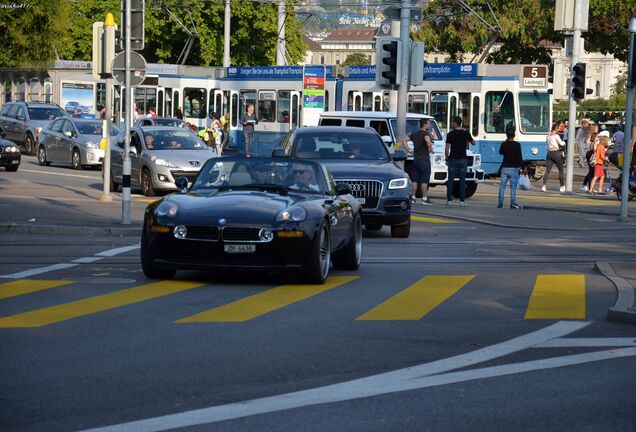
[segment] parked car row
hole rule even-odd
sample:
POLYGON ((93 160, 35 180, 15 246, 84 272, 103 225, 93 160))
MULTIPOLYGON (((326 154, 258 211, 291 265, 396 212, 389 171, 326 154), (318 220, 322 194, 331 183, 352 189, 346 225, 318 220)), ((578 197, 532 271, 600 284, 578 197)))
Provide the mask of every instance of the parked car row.
POLYGON ((54 104, 31 102, 10 102, 5 104, 0 112, 0 133, 4 133, 7 139, 17 144, 24 146, 25 152, 30 155, 36 155, 37 149, 37 140, 41 132, 49 123, 57 118, 67 116, 66 112, 61 108, 54 104))

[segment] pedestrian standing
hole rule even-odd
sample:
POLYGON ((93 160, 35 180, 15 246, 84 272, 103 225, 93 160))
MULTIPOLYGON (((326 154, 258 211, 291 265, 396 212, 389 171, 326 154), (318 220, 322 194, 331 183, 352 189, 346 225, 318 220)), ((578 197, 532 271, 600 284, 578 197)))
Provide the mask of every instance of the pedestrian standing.
POLYGON ((620 152, 624 152, 624 132, 623 132, 621 127, 619 126, 613 136, 613 138, 615 145, 615 151, 620 152))
POLYGON ((178 119, 183 120, 183 112, 180 106, 176 111, 175 116, 178 119))
POLYGON ((432 204, 431 200, 427 197, 431 172, 430 155, 433 151, 432 139, 429 131, 430 124, 428 119, 422 118, 420 121, 420 129, 409 135, 403 137, 401 141, 403 148, 409 153, 413 154, 414 158, 412 166, 413 169, 411 179, 411 203, 426 204, 432 204), (419 190, 423 196, 416 202, 416 192, 419 190), (409 139, 413 144, 413 151, 409 148, 408 143, 409 139))
POLYGON ((223 134, 223 138, 221 146, 221 153, 223 153, 229 142, 230 138, 230 113, 228 112, 223 116, 222 116, 220 120, 222 128, 223 134))
POLYGON ((588 172, 584 179, 583 184, 581 187, 581 191, 587 191, 594 176, 595 170, 595 159, 596 145, 593 143, 591 148, 586 152, 585 158, 588 168, 588 172))
POLYGON ((155 106, 152 106, 149 108, 148 115, 151 118, 156 118, 159 116, 156 114, 156 110, 155 106))
POLYGON ((510 183, 510 208, 515 209, 520 209, 516 199, 516 194, 520 171, 524 172, 523 165, 523 157, 520 143, 514 140, 515 134, 515 130, 511 128, 506 131, 507 140, 500 144, 499 154, 503 155, 503 159, 501 167, 501 176, 497 208, 503 208, 505 190, 508 182, 510 183))
POLYGON ((254 112, 254 104, 248 104, 246 108, 246 112, 241 115, 240 121, 243 127, 243 131, 245 143, 245 147, 246 157, 250 157, 250 147, 253 141, 254 129, 254 125, 259 123, 254 112))
POLYGON ((607 146, 609 142, 609 138, 606 136, 601 136, 599 140, 599 144, 594 156, 595 157, 594 176, 590 185, 590 189, 587 194, 592 194, 596 193, 601 194, 603 193, 603 184, 605 176, 604 171, 604 163, 608 161, 606 154, 607 146), (594 187, 598 179, 599 181, 598 191, 594 191, 594 187))
POLYGON ((467 170, 467 147, 476 143, 471 135, 466 130, 462 128, 462 117, 456 116, 451 121, 451 127, 454 129, 447 135, 446 142, 445 155, 448 168, 447 193, 447 205, 452 205, 455 179, 458 175, 460 184, 460 205, 465 205, 466 176, 467 170))
POLYGON ((584 167, 583 160, 588 150, 589 150, 587 141, 589 129, 589 122, 584 119, 581 123, 581 127, 577 132, 575 136, 575 140, 578 152, 579 158, 578 162, 580 167, 584 167))
POLYGON ((554 123, 546 138, 547 149, 546 164, 546 171, 543 178, 542 192, 547 192, 547 183, 550 171, 555 164, 559 171, 560 192, 565 192, 564 179, 564 159, 562 151, 565 147, 565 144, 558 134, 558 123, 554 123))

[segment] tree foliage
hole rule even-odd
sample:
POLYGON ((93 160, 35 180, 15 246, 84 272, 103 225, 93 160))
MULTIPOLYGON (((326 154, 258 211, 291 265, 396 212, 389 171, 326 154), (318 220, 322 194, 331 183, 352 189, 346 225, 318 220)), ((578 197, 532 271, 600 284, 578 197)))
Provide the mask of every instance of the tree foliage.
POLYGON ((368 56, 362 53, 352 53, 354 54, 349 54, 345 60, 342 64, 342 66, 355 65, 366 65, 370 64, 371 60, 372 59, 368 56))
MULTIPOLYGON (((452 61, 459 61, 465 53, 479 54, 486 46, 490 37, 494 34, 482 20, 486 21, 495 27, 500 23, 500 30, 496 40, 502 46, 497 50, 493 50, 486 59, 489 63, 551 63, 550 52, 545 45, 544 40, 563 44, 564 33, 554 31, 554 0, 471 0, 464 1, 479 15, 468 13, 462 3, 454 0, 439 0, 434 2, 429 2, 424 11, 420 29, 414 35, 414 39, 424 41, 431 50, 450 53, 452 61)), ((583 33, 587 51, 599 51, 612 54, 620 60, 626 60, 628 34, 627 27, 632 16, 636 15, 636 2, 632 0, 590 0, 590 8, 589 31, 583 33)))
MULTIPOLYGON (((92 60, 92 22, 103 21, 107 12, 113 13, 116 23, 121 26, 121 0, 50 0, 32 2, 27 9, 0 9, 0 66, 16 67, 38 65, 43 68, 56 58, 75 60, 92 60)), ((225 1, 177 0, 160 1, 146 0, 145 23, 145 49, 141 53, 148 62, 176 63, 189 37, 187 33, 168 12, 168 10, 191 31, 196 29, 197 36, 186 64, 205 66, 222 66, 223 54, 224 20, 225 1)), ((270 65, 275 63, 276 56, 277 22, 277 4, 273 2, 262 2, 231 0, 231 65, 270 65)), ((294 15, 293 0, 288 0, 285 27, 287 49, 292 63, 301 61, 307 48, 302 41, 302 22, 294 15)))

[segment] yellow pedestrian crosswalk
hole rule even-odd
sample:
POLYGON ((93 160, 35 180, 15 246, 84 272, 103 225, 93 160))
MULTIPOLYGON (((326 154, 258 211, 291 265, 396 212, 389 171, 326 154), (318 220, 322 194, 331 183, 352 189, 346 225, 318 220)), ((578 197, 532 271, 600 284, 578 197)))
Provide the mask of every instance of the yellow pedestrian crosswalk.
MULTIPOLYGON (((351 315, 351 319, 361 322, 374 321, 415 321, 424 319, 433 311, 446 311, 440 307, 461 300, 462 296, 480 294, 476 289, 480 275, 429 275, 414 278, 400 286, 399 281, 388 287, 373 285, 384 294, 384 298, 365 307, 366 311, 360 315, 360 311, 351 315)), ((354 275, 333 275, 322 285, 289 284, 270 288, 266 287, 259 293, 241 297, 237 300, 179 319, 175 323, 183 324, 202 323, 242 323, 267 315, 284 316, 291 306, 336 289, 344 295, 348 304, 352 301, 351 293, 363 286, 367 289, 371 286, 367 278, 354 275)), ((197 288, 216 284, 204 282, 175 280, 166 280, 131 287, 95 296, 10 315, 5 314, 0 304, 0 329, 19 328, 32 328, 50 325, 172 295, 197 288)), ((523 298, 528 307, 519 307, 519 316, 529 320, 586 319, 586 280, 584 274, 562 274, 556 275, 538 274, 535 280, 527 280, 527 287, 515 291, 515 296, 523 298)), ((20 300, 20 305, 35 295, 40 301, 57 288, 76 284, 71 280, 29 280, 23 279, 0 284, 0 300, 5 303, 20 300)), ((500 282, 504 290, 513 286, 503 278, 500 282)), ((366 297, 361 298, 353 297, 353 301, 368 304, 366 297)), ((214 290, 206 290, 206 295, 214 296, 214 290)), ((520 286, 518 280, 513 287, 520 286)), ((312 304, 311 307, 325 307, 312 304)))

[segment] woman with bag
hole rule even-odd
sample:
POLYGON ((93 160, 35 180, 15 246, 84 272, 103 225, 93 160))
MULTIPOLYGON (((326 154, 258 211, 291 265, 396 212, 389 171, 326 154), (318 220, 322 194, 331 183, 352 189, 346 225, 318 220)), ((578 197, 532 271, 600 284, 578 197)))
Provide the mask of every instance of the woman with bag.
POLYGON ((552 127, 546 138, 547 148, 546 167, 546 171, 543 178, 542 192, 547 192, 547 183, 550 171, 555 164, 559 170, 560 192, 565 192, 564 179, 564 165, 563 154, 562 152, 566 145, 558 134, 558 123, 553 123, 552 127))
POLYGON ((599 144, 594 156, 595 163, 594 170, 594 176, 590 185, 590 189, 587 194, 592 194, 596 193, 601 194, 603 193, 603 184, 605 175, 604 172, 604 163, 608 161, 606 154, 606 149, 610 139, 606 136, 601 136, 599 140, 599 144), (594 186, 597 180, 599 180, 599 184, 598 191, 594 192, 594 186))
POLYGON ((515 209, 521 209, 516 200, 516 192, 519 179, 519 174, 520 168, 525 176, 525 170, 522 169, 523 165, 523 158, 520 143, 514 140, 515 133, 514 129, 508 129, 506 132, 507 139, 500 145, 499 154, 503 155, 503 159, 501 167, 501 178, 498 199, 498 208, 503 208, 504 196, 507 183, 510 181, 510 208, 515 209))

